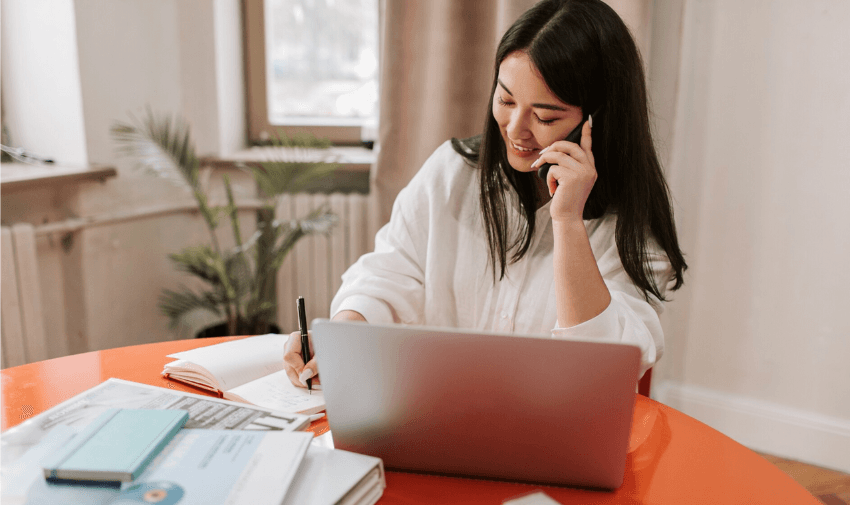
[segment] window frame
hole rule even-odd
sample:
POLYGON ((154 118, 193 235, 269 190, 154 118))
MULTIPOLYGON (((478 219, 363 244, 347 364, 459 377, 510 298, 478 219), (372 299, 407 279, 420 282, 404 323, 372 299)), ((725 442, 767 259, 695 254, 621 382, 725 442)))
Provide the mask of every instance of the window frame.
POLYGON ((251 145, 267 144, 270 138, 282 135, 291 136, 305 133, 330 140, 333 144, 343 146, 362 145, 362 126, 298 124, 286 125, 274 125, 269 121, 267 92, 266 71, 264 0, 242 0, 243 10, 244 51, 245 69, 247 138, 251 145))

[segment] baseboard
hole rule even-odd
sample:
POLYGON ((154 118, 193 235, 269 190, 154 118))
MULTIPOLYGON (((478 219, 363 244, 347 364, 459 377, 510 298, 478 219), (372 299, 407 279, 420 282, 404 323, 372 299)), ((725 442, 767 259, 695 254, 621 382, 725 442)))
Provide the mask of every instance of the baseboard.
POLYGON ((653 398, 706 424, 753 450, 845 472, 850 474, 850 420, 826 416, 750 398, 738 396, 673 381, 663 381, 653 387, 653 398))

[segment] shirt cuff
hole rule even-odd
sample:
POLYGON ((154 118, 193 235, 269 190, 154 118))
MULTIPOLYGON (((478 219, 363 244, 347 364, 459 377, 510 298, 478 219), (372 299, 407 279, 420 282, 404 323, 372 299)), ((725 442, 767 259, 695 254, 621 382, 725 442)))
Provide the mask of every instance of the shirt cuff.
POLYGON ((551 332, 552 337, 557 338, 564 338, 576 340, 613 341, 619 341, 622 331, 617 310, 612 302, 601 313, 587 321, 571 327, 566 328, 560 327, 560 323, 556 323, 556 327, 551 332))
MULTIPOLYGON (((613 292, 611 301, 606 309, 596 317, 572 327, 568 328, 561 328, 557 326, 552 331, 552 337, 574 340, 583 340, 603 342, 619 342, 636 345, 641 349, 641 361, 638 379, 650 368, 655 364, 659 355, 658 348, 651 333, 642 319, 622 301, 622 294, 613 292)), ((661 334, 659 326, 658 331, 659 339, 661 334)), ((663 346, 663 339, 659 345, 663 346)))
POLYGON ((338 313, 344 310, 350 310, 358 312, 365 318, 368 323, 375 324, 390 324, 394 322, 392 312, 386 303, 378 299, 365 295, 353 295, 344 299, 339 305, 336 311, 331 315, 331 319, 338 313))

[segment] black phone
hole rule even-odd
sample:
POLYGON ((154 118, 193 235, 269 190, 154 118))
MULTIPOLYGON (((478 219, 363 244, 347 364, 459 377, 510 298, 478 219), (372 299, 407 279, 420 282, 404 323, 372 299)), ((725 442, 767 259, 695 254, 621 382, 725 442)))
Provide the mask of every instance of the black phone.
MULTIPOLYGON (((580 144, 582 129, 585 123, 589 119, 586 115, 581 122, 566 136, 564 140, 578 144, 580 144)), ((546 181, 549 169, 553 165, 550 163, 544 163, 537 171, 538 176, 544 181, 546 181)), ((602 107, 598 108, 590 115, 596 117, 602 107)))

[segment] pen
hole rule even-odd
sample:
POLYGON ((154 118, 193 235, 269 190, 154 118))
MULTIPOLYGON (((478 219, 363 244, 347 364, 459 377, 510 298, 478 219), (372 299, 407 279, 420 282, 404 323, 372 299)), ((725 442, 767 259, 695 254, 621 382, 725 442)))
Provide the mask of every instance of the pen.
MULTIPOLYGON (((309 339, 307 327, 305 304, 303 297, 299 296, 297 300, 297 308, 299 327, 301 338, 302 354, 305 365, 311 358, 309 347, 309 339)), ((306 381, 307 387, 312 395, 312 378, 308 378, 306 381)))

